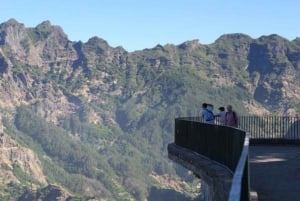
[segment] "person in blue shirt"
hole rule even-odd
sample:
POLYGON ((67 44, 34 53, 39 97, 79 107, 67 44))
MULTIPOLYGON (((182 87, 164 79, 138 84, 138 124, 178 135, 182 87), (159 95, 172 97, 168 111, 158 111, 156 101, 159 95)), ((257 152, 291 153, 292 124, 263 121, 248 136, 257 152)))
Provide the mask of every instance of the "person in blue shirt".
POLYGON ((214 118, 213 109, 213 105, 205 103, 202 104, 202 109, 201 116, 203 119, 205 123, 214 124, 215 116, 214 118))

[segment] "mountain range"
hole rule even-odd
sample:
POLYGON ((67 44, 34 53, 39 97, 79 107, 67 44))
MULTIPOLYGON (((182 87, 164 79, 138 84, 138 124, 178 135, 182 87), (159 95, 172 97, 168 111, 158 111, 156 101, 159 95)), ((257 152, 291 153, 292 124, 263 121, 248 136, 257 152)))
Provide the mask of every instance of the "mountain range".
POLYGON ((198 116, 203 102, 212 103, 216 108, 230 104, 239 115, 298 115, 300 110, 300 38, 290 41, 276 34, 253 39, 247 35, 239 33, 222 35, 214 43, 207 45, 202 44, 197 40, 186 41, 179 45, 168 44, 131 52, 121 47, 111 47, 105 40, 94 36, 84 43, 80 41, 70 41, 62 28, 45 21, 33 28, 27 27, 13 19, 0 24, 0 160, 1 164, 0 179, 0 200, 7 200, 125 200, 193 200, 202 196, 199 186, 200 181, 186 170, 169 161, 167 157, 167 144, 173 141, 174 129, 174 118, 181 116, 198 116))

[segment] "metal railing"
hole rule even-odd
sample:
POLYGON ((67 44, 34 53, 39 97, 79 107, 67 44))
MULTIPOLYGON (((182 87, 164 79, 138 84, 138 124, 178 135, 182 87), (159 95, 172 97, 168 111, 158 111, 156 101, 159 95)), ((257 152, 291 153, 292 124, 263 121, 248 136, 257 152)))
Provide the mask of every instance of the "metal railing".
MULTIPOLYGON (((259 142, 267 144, 270 143, 279 143, 283 144, 288 143, 300 143, 300 118, 296 116, 297 117, 289 116, 256 116, 238 116, 238 128, 246 131, 250 133, 251 142, 259 142)), ((215 125, 221 125, 219 117, 215 119, 215 125)), ((199 117, 193 117, 198 121, 203 122, 203 119, 199 117)))
POLYGON ((239 119, 239 128, 240 128, 247 131, 251 133, 250 138, 253 139, 280 139, 299 140, 300 138, 300 118, 296 117, 286 116, 240 116, 239 119))
POLYGON ((198 117, 188 117, 186 118, 179 118, 175 119, 175 144, 179 146, 187 148, 222 164, 229 168, 234 174, 233 182, 231 188, 231 194, 229 200, 232 201, 249 201, 249 186, 248 163, 248 146, 247 142, 249 139, 245 131, 231 127, 207 124, 203 123, 198 117))
POLYGON ((231 127, 223 126, 219 126, 208 124, 203 123, 198 121, 194 118, 186 117, 188 118, 179 118, 175 119, 175 144, 192 150, 209 158, 225 165, 234 172, 235 169, 240 157, 243 148, 243 144, 245 136, 245 132, 239 129, 235 129, 231 127))

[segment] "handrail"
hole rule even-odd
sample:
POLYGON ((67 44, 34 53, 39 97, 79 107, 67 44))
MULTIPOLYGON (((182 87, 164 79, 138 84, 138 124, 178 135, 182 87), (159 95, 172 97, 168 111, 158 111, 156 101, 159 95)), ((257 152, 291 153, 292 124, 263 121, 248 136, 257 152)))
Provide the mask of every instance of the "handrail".
POLYGON ((175 118, 175 144, 187 148, 225 165, 234 172, 243 149, 243 144, 246 132, 240 129, 235 128, 226 126, 213 125, 204 123, 195 118, 187 117, 182 118, 175 118))
POLYGON ((239 161, 233 177, 232 182, 231 188, 228 201, 240 201, 243 195, 245 198, 241 200, 249 200, 249 184, 246 180, 245 182, 247 182, 248 192, 243 192, 242 189, 243 178, 244 176, 249 174, 245 174, 246 171, 248 171, 248 165, 249 147, 249 133, 246 133, 243 150, 239 161))
POLYGON ((230 188, 229 186, 227 197, 229 201, 248 201, 250 196, 249 185, 248 161, 249 143, 249 133, 247 133, 243 130, 226 126, 206 124, 197 118, 189 117, 183 118, 175 118, 175 144, 184 147, 207 157, 212 160, 220 163, 228 167, 232 171, 234 172, 233 178, 230 188))

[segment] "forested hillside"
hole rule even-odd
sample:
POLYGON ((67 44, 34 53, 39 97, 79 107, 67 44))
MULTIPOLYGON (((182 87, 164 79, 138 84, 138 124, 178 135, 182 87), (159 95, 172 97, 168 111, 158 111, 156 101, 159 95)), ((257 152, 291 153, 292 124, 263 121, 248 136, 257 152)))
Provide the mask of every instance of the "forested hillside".
POLYGON ((300 110, 300 39, 289 41, 277 35, 263 36, 255 40, 244 34, 233 34, 223 35, 212 44, 207 45, 201 44, 196 40, 187 41, 179 45, 158 45, 152 48, 131 52, 127 51, 121 47, 111 47, 104 39, 93 37, 84 43, 80 41, 70 41, 61 27, 52 25, 48 20, 30 29, 12 19, 0 25, 0 75, 1 151, 0 196, 1 200, 33 200, 37 199, 52 200, 54 195, 64 200, 160 200, 193 200, 202 196, 198 187, 199 182, 192 174, 168 160, 166 146, 173 141, 174 128, 174 118, 181 116, 197 116, 203 102, 213 103, 216 107, 231 104, 240 115, 255 114, 298 115, 300 110))

